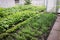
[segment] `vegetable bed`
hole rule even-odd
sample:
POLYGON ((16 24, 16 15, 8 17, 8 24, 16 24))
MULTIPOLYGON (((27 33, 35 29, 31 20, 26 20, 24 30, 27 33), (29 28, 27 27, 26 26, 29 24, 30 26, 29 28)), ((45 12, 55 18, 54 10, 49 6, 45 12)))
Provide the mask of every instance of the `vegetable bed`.
MULTIPOLYGON (((1 13, 3 10, 2 10, 3 8, 2 9, 0 8, 1 10, 0 10, 0 15, 2 15, 2 16, 0 16, 0 40, 45 40, 45 38, 47 37, 48 32, 51 31, 49 30, 51 27, 54 21, 56 19, 56 14, 53 14, 53 13, 48 13, 43 11, 43 14, 41 13, 42 11, 40 11, 41 10, 41 7, 40 7, 40 10, 39 7, 25 6, 23 7, 23 6, 15 7, 18 8, 18 9, 14 9, 14 10, 19 10, 19 9, 23 11, 19 11, 20 12, 16 11, 12 13, 11 15, 8 15, 8 13, 6 13, 7 11, 5 11, 5 13, 2 14, 1 13), (39 11, 37 12, 37 11, 39 11), (3 15, 3 14, 5 14, 3 15), (26 8, 26 9, 25 9, 26 8), (33 8, 34 8, 34 9, 33 8), (38 9, 37 9, 38 8, 38 9), (33 9, 33 10, 32 9, 33 9), (39 9, 39 10, 38 9, 39 9)), ((9 13, 10 14, 10 11, 13 12, 9 9, 10 11, 8 11, 9 13)), ((45 9, 45 8, 42 8, 42 9, 45 9)), ((13 7, 14 8, 14 7, 13 7)), ((6 9, 5 10, 6 10, 6 9)))
POLYGON ((5 17, 9 15, 14 14, 14 13, 23 11, 28 10, 32 11, 41 12, 45 11, 46 8, 44 6, 40 6, 36 7, 38 6, 26 5, 21 5, 23 6, 18 6, 10 8, 0 8, 0 17, 5 17))

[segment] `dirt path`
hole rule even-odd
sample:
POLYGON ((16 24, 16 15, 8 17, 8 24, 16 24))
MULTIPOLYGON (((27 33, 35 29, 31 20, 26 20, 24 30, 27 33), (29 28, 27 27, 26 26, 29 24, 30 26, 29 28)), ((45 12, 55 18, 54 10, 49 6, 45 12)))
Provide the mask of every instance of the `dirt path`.
POLYGON ((52 29, 52 31, 51 31, 49 36, 47 40, 60 40, 60 14, 58 14, 56 21, 52 29))

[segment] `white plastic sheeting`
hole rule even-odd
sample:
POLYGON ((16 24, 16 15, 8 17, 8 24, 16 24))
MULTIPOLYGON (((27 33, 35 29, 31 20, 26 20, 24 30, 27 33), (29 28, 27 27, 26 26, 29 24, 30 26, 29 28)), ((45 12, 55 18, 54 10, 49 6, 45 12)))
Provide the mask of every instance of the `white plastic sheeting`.
POLYGON ((24 5, 25 1, 23 0, 19 0, 19 3, 20 5, 24 5))
POLYGON ((56 12, 56 0, 47 0, 47 12, 56 12))
POLYGON ((6 8, 15 6, 15 0, 0 0, 0 7, 6 8))
MULTIPOLYGON (((38 5, 36 6, 41 5, 45 5, 45 1, 43 0, 31 0, 31 4, 34 5, 38 5)), ((24 5, 25 1, 23 0, 19 0, 19 4, 22 5, 24 5)))
MULTIPOLYGON (((47 8, 47 12, 56 12, 56 5, 57 7, 56 2, 58 0, 31 0, 31 5, 37 5, 35 6, 45 5, 47 8)), ((0 0, 0 7, 2 7, 6 8, 15 6, 15 0, 0 0)), ((24 5, 25 1, 23 0, 19 0, 19 4, 22 5, 24 5)), ((60 12, 60 7, 58 10, 59 14, 60 12)), ((59 0, 59 2, 60 2, 60 1, 59 0)))
POLYGON ((31 3, 33 5, 38 5, 36 6, 45 5, 45 0, 32 0, 31 3))
POLYGON ((58 9, 58 13, 60 13, 60 4, 60 0, 57 1, 58 5, 56 6, 59 6, 58 9))

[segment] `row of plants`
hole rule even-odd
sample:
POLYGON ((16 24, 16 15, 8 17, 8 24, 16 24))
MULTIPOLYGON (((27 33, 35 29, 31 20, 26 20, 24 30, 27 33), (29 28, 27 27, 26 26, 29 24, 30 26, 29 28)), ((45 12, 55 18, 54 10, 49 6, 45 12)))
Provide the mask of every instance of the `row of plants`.
MULTIPOLYGON (((53 22, 56 18, 56 15, 51 13, 46 13, 42 14, 38 13, 39 14, 36 14, 33 16, 22 22, 17 24, 9 29, 5 31, 5 32, 0 34, 0 39, 3 40, 43 40, 44 39, 46 35, 44 34, 48 34, 49 29, 51 26, 53 22)), ((31 13, 31 15, 32 15, 32 14, 31 13)), ((27 14, 27 16, 28 16, 28 15, 27 14)))
POLYGON ((20 22, 22 22, 26 20, 31 17, 32 17, 38 13, 34 11, 25 10, 27 11, 17 12, 14 14, 8 16, 4 18, 1 18, 0 23, 0 31, 1 29, 0 33, 4 32, 5 31, 15 25, 19 23, 20 22))
POLYGON ((41 12, 45 10, 45 7, 44 6, 40 6, 36 7, 38 6, 27 5, 23 5, 21 6, 17 6, 10 8, 0 8, 0 17, 5 17, 14 13, 23 11, 28 10, 39 12, 41 12))
POLYGON ((18 6, 17 4, 17 6, 10 8, 0 8, 0 40, 45 40, 45 38, 46 38, 50 28, 56 18, 56 14, 50 13, 45 12, 45 9, 47 9, 43 6, 36 6, 26 5, 18 6))

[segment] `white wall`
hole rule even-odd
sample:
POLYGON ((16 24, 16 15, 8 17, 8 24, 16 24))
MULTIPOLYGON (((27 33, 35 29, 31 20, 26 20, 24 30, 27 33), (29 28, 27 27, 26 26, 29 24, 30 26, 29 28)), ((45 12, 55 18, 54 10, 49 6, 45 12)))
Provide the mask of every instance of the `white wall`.
POLYGON ((15 0, 0 0, 0 7, 6 8, 15 6, 15 0))
POLYGON ((56 0, 48 0, 47 7, 47 12, 56 12, 56 0))

